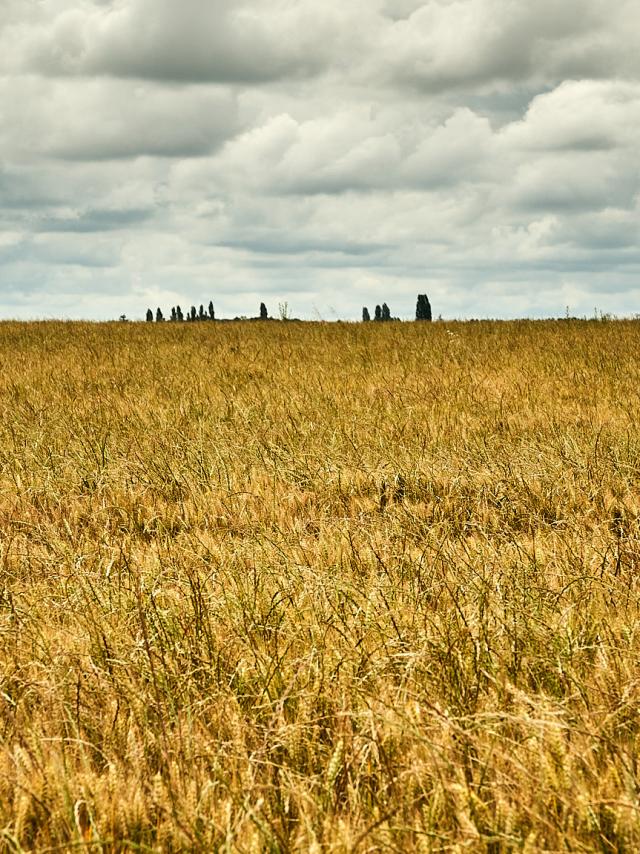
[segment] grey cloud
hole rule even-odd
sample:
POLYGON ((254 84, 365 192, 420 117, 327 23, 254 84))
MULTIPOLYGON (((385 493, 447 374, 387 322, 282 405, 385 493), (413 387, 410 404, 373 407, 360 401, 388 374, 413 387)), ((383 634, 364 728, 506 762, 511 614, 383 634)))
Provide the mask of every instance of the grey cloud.
POLYGON ((60 190, 47 171, 38 168, 28 169, 4 164, 0 160, 0 211, 5 210, 11 219, 19 215, 18 211, 34 209, 46 209, 60 203, 60 190))
POLYGON ((54 235, 35 236, 31 235, 22 235, 12 244, 4 247, 0 246, 0 266, 3 270, 5 280, 10 275, 6 272, 13 267, 19 268, 24 267, 44 269, 48 267, 55 268, 74 266, 84 269, 90 269, 116 266, 120 256, 119 247, 99 238, 91 242, 54 235))
POLYGON ((590 259, 595 249, 600 253, 607 252, 619 255, 625 262, 629 261, 628 252, 620 253, 620 250, 631 250, 637 259, 640 252, 640 203, 635 209, 625 210, 606 208, 593 215, 581 215, 568 220, 557 220, 549 241, 558 244, 578 248, 588 253, 590 259))
POLYGON ((622 152, 592 151, 573 151, 570 156, 565 153, 554 153, 541 156, 530 162, 522 162, 517 168, 513 182, 505 196, 505 201, 521 209, 535 211, 551 211, 568 213, 592 210, 596 212, 606 208, 631 208, 640 190, 640 174, 634 158, 622 152))
POLYGON ((0 235, 19 228, 24 234, 47 230, 113 230, 119 221, 130 227, 158 216, 161 206, 163 170, 157 167, 155 161, 139 160, 134 162, 115 161, 99 163, 99 168, 92 162, 65 163, 62 177, 59 162, 38 163, 30 169, 24 163, 18 167, 0 167, 0 235))
POLYGON ((77 232, 84 233, 112 231, 130 228, 148 221, 154 216, 154 209, 128 209, 118 210, 98 209, 77 211, 71 215, 63 215, 41 219, 37 224, 37 232, 77 232))
POLYGON ((517 181, 510 195, 513 202, 519 209, 532 212, 549 211, 568 214, 572 212, 597 211, 609 205, 616 206, 630 206, 637 192, 637 182, 628 183, 627 176, 622 170, 617 174, 602 167, 591 159, 590 163, 551 161, 522 169, 517 177, 517 181))
POLYGON ((27 244, 25 236, 22 232, 16 232, 4 231, 0 243, 0 268, 11 264, 18 263, 23 260, 28 250, 27 244))
MULTIPOLYGON (((178 4, 169 0, 132 0, 126 3, 114 3, 105 8, 87 3, 56 15, 50 23, 32 36, 24 47, 23 64, 46 74, 69 75, 106 75, 183 83, 260 83, 290 75, 304 75, 316 72, 323 63, 320 33, 305 33, 302 9, 246 0, 186 0, 178 4)), ((312 7, 307 7, 307 14, 315 18, 312 7)))
POLYGON ((539 0, 535 4, 502 0, 353 0, 348 4, 307 0, 285 3, 274 0, 185 0, 179 5, 171 0, 122 0, 116 3, 41 4, 20 15, 17 0, 11 0, 9 20, 0 39, 4 64, 47 75, 113 76, 180 83, 212 82, 257 85, 277 81, 300 81, 322 72, 365 85, 387 82, 429 93, 452 90, 503 90, 514 85, 552 86, 567 78, 640 77, 635 0, 620 0, 613 6, 604 0, 539 0))
POLYGON ((108 239, 109 237, 93 235, 90 240, 86 234, 41 234, 33 237, 30 242, 31 246, 30 259, 47 265, 62 266, 76 266, 84 269, 100 267, 116 267, 120 261, 121 247, 120 241, 108 239))
POLYGON ((159 157, 181 157, 200 156, 214 150, 239 129, 235 98, 227 92, 200 88, 180 90, 119 81, 98 80, 86 82, 48 82, 40 87, 32 78, 14 80, 11 91, 0 95, 5 102, 8 122, 0 131, 0 149, 21 158, 36 154, 75 161, 131 158, 143 155, 159 157), (30 99, 30 110, 24 111, 22 97, 30 99))
POLYGON ((382 5, 380 10, 383 15, 393 21, 399 21, 404 20, 410 17, 419 9, 425 5, 424 0, 385 0, 382 5))
MULTIPOLYGON (((247 234, 240 239, 227 239, 218 244, 227 248, 247 250, 258 254, 295 256, 304 255, 339 255, 353 256, 360 258, 382 252, 392 248, 388 245, 370 242, 363 243, 350 240, 345 236, 344 240, 301 237, 266 231, 255 235, 247 234)), ((343 264, 345 259, 341 259, 338 263, 343 264)))

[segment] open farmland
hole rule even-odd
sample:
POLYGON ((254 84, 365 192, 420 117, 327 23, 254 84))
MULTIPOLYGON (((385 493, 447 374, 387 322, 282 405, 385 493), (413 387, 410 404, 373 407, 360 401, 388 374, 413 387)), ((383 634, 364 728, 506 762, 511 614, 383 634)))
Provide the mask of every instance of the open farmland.
POLYGON ((356 324, 275 323, 148 324, 4 323, 0 333, 0 851, 191 851, 636 851, 640 849, 640 432, 640 323, 551 321, 512 323, 356 324))

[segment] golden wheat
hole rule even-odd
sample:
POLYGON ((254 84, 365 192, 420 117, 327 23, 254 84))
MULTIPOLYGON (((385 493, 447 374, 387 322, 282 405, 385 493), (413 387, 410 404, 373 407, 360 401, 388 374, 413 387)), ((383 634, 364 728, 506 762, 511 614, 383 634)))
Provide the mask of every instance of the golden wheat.
POLYGON ((13 851, 540 851, 640 850, 640 625, 639 618, 640 324, 631 322, 548 322, 447 324, 0 324, 0 850, 13 851))

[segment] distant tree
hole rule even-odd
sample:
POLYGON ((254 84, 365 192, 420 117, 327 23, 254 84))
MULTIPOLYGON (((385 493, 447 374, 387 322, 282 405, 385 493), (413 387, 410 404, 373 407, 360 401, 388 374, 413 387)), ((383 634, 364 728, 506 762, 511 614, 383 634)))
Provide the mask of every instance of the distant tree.
POLYGON ((172 307, 171 312, 171 320, 172 322, 176 322, 178 318, 177 317, 176 307, 172 307))
POLYGON ((197 312, 195 306, 191 306, 190 313, 190 320, 193 322, 197 320, 197 312))
POLYGON ((432 321, 432 312, 430 303, 426 294, 418 295, 416 309, 416 320, 432 321))
POLYGON ((264 302, 260 302, 260 313, 259 315, 261 320, 265 320, 268 319, 268 313, 267 308, 264 302))
POLYGON ((381 305, 376 305, 375 309, 375 313, 374 317, 375 321, 381 321, 382 319, 382 310, 380 306, 381 305))
POLYGON ((151 309, 149 308, 146 313, 146 321, 149 322, 153 322, 153 313, 151 309))
POLYGON ((214 302, 210 301, 208 307, 208 311, 209 319, 211 320, 215 320, 215 315, 213 303, 214 302))
POLYGON ((205 311, 204 310, 204 306, 201 304, 199 308, 198 316, 198 320, 203 321, 206 319, 205 311))
POLYGON ((387 304, 383 303, 381 311, 381 320, 383 321, 387 321, 391 320, 391 317, 389 308, 387 304))
POLYGON ((162 312, 160 308, 158 306, 156 313, 156 322, 160 322, 164 321, 163 313, 162 312))
POLYGON ((369 311, 367 307, 365 305, 362 310, 362 321, 364 322, 368 322, 371 320, 369 311))
POLYGON ((180 322, 184 321, 184 316, 180 306, 178 304, 176 307, 176 313, 178 322, 180 322))

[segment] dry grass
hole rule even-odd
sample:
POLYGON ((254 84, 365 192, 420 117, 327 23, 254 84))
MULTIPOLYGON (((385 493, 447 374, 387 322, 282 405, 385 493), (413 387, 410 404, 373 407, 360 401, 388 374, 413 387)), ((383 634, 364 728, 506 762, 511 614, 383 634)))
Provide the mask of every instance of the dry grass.
POLYGON ((0 325, 0 851, 180 851, 639 851, 640 622, 639 617, 640 324, 630 322, 400 324, 0 325))

